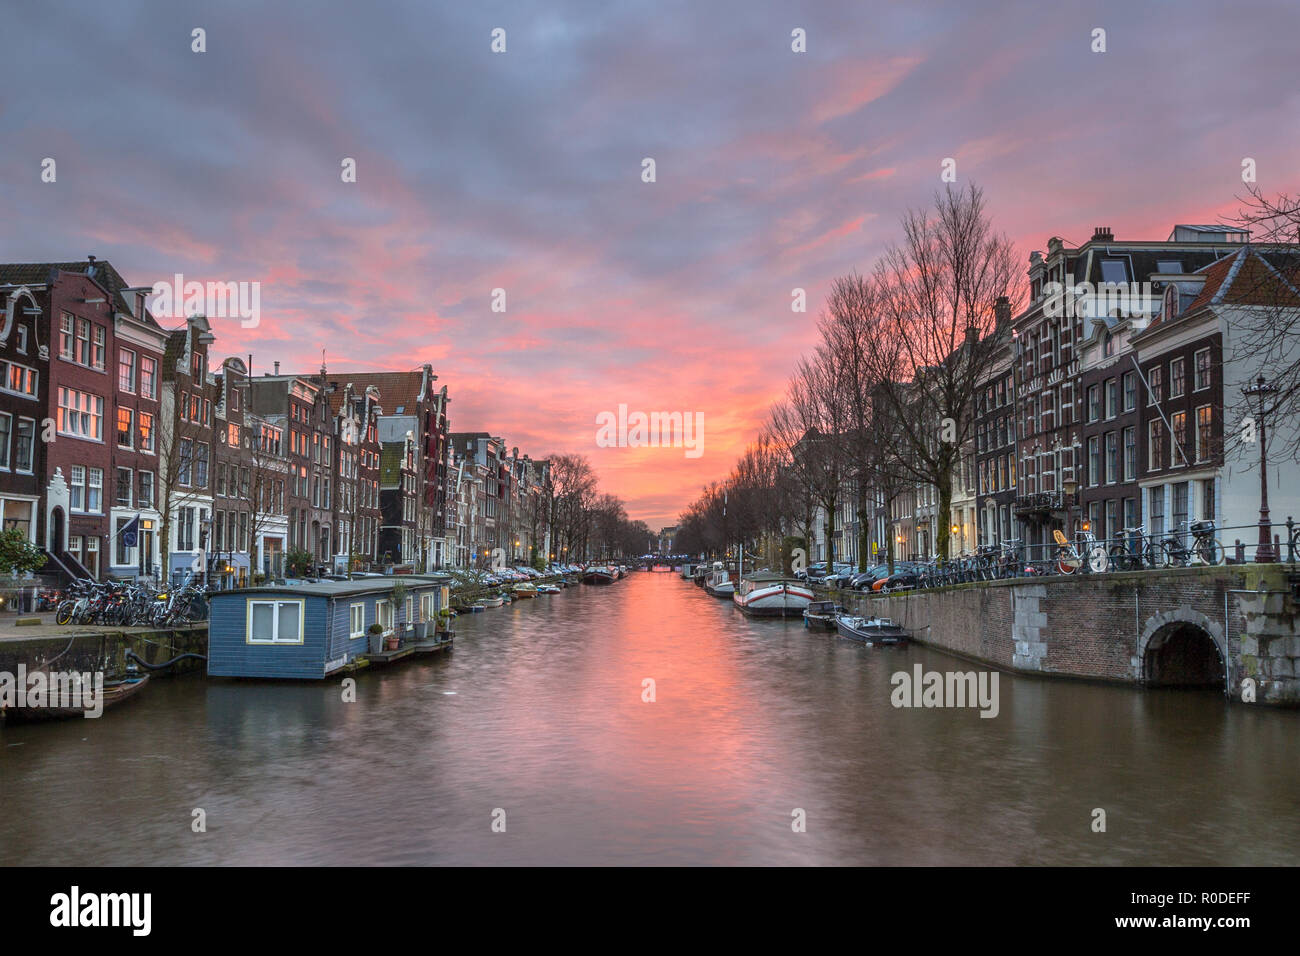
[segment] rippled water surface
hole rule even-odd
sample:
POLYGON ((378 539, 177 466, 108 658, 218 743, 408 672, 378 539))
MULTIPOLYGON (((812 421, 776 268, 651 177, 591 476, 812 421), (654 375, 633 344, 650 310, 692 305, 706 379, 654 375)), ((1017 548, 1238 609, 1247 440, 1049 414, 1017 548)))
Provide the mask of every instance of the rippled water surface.
POLYGON ((580 587, 459 619, 455 651, 359 676, 356 703, 343 703, 339 681, 307 684, 207 681, 196 676, 158 682, 102 719, 0 728, 0 862, 35 864, 907 864, 1293 864, 1300 861, 1300 714, 1228 705, 1212 692, 1158 691, 1000 676, 1000 714, 985 720, 973 709, 897 709, 890 705, 891 674, 921 664, 928 670, 966 670, 973 666, 922 647, 871 649, 805 630, 795 621, 752 621, 673 574, 640 572, 610 587, 580 587), (207 833, 191 832, 193 809, 206 810, 207 833), (1107 814, 1106 833, 1091 832, 1094 807, 1107 814), (791 830, 796 808, 806 814, 806 833, 791 830), (644 679, 654 680, 655 702, 642 701, 644 679), (505 833, 491 830, 496 810, 504 811, 505 833))

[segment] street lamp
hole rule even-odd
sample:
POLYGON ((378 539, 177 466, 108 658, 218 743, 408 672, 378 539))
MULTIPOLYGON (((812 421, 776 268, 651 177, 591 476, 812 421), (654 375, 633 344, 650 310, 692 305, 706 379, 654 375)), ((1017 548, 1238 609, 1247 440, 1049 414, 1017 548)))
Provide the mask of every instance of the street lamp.
POLYGON ((1260 504, 1258 540, 1256 558, 1256 563, 1270 563, 1276 560, 1272 545, 1272 537, 1268 501, 1265 418, 1268 410, 1266 406, 1268 397, 1276 393, 1278 387, 1260 375, 1256 380, 1255 384, 1241 389, 1245 397, 1259 396, 1259 420, 1258 429, 1260 452, 1260 504))
POLYGON ((1071 527, 1071 515, 1073 502, 1078 489, 1078 483, 1076 479, 1072 477, 1062 480, 1062 488, 1065 498, 1066 524, 1067 532, 1071 527))

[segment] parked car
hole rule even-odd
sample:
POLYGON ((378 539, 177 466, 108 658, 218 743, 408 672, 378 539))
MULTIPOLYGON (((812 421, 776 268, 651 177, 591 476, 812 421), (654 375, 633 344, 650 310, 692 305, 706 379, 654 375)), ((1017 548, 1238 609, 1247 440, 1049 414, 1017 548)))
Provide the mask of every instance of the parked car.
POLYGON ((869 590, 876 581, 889 575, 888 564, 878 564, 856 574, 851 577, 847 586, 857 590, 869 590))
POLYGON ((857 573, 855 567, 846 563, 837 563, 834 567, 833 572, 829 573, 824 576, 823 581, 827 586, 839 588, 845 587, 850 579, 857 573))
POLYGON ((872 591, 879 593, 887 593, 899 589, 916 587, 920 576, 920 565, 912 562, 896 562, 894 574, 883 577, 875 582, 872 586, 872 591))

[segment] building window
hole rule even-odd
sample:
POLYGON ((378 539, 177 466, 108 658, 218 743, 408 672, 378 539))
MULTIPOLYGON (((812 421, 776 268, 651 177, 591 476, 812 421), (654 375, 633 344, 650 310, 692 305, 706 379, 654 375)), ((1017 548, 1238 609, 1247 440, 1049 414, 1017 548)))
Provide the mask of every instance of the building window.
POLYGON ((134 436, 133 421, 133 410, 129 408, 119 407, 117 414, 117 446, 124 448, 131 448, 134 436))
POLYGON ((1170 361, 1170 387, 1169 394, 1171 399, 1180 397, 1184 394, 1185 388, 1185 376, 1184 361, 1181 357, 1170 361))
POLYGON ((88 513, 102 513, 103 469, 99 468, 89 468, 87 472, 86 509, 88 513))
POLYGON ((349 613, 350 615, 350 630, 349 635, 351 639, 363 638, 365 633, 364 612, 364 603, 356 603, 350 605, 349 613))
POLYGON ((1189 482, 1177 482, 1171 486, 1172 508, 1172 515, 1173 523, 1170 531, 1185 530, 1188 519, 1189 493, 1189 482))
POLYGON ((1105 380, 1105 389, 1106 418, 1111 419, 1115 418, 1119 411, 1118 402, 1119 397, 1118 386, 1118 381, 1113 378, 1105 380))
POLYGON ((1208 347, 1196 352, 1194 357, 1195 365, 1194 376, 1194 388, 1198 391, 1208 388, 1212 385, 1211 358, 1211 351, 1208 347))
POLYGON ((208 483, 209 445, 205 442, 196 442, 194 486, 198 488, 206 488, 208 483))
POLYGON ((156 388, 157 384, 156 375, 156 359, 149 357, 140 357, 140 393, 143 398, 156 399, 157 395, 156 388))
POLYGON ((1156 419, 1149 422, 1148 443, 1148 472, 1157 472, 1165 468, 1163 452, 1165 441, 1165 429, 1163 420, 1156 419))
POLYGON ((34 470, 34 452, 36 440, 36 419, 20 418, 18 422, 14 464, 16 471, 30 473, 34 470))
POLYGON ((92 367, 98 370, 104 370, 106 366, 106 331, 103 326, 95 325, 93 331, 92 367))
POLYGON ((304 601, 279 601, 249 600, 248 605, 248 642, 254 644, 303 644, 302 616, 304 601))
POLYGON ((152 414, 141 411, 139 415, 140 447, 141 452, 153 452, 155 448, 154 418, 152 414))
POLYGON ((130 507, 132 502, 133 477, 131 469, 119 467, 116 470, 116 481, 115 504, 122 507, 130 507))
POLYGON ((119 353, 119 389, 124 392, 134 393, 136 386, 136 353, 130 350, 122 349, 119 353))
POLYGON ((391 633, 393 629, 394 611, 394 607, 391 601, 381 600, 376 602, 376 622, 380 624, 383 629, 384 633, 391 633))
POLYGON ((1209 460, 1213 453, 1213 429, 1212 406, 1206 405, 1197 408, 1196 413, 1196 460, 1200 462, 1209 460))
POLYGON ((1199 517, 1203 520, 1208 520, 1213 521, 1215 518, 1215 479, 1207 479, 1200 482, 1202 490, 1202 496, 1201 511, 1199 517))
POLYGON ((1123 375, 1124 411, 1130 412, 1136 409, 1137 403, 1137 377, 1135 372, 1130 371, 1123 375))
POLYGON ((1093 422, 1097 421, 1101 418, 1102 408, 1101 390, 1100 385, 1094 384, 1088 388, 1087 392, 1088 404, 1088 421, 1093 422))
POLYGON ((1105 434, 1106 458, 1106 481, 1110 484, 1116 483, 1118 479, 1118 434, 1112 431, 1105 434))
POLYGON ((93 440, 102 440, 103 398, 92 394, 60 386, 57 429, 61 434, 93 440))
POLYGON ((133 549, 126 546, 122 533, 124 529, 132 519, 128 518, 117 518, 114 537, 115 545, 115 555, 114 564, 118 566, 129 566, 135 563, 132 553, 133 549))
POLYGON ((1149 392, 1148 405, 1155 405, 1163 400, 1163 370, 1162 366, 1154 366, 1148 370, 1148 380, 1149 392))
POLYGON ((191 483, 193 456, 193 442, 189 439, 181 439, 179 443, 179 457, 177 473, 177 484, 188 487, 191 483))
POLYGON ((70 361, 74 359, 74 317, 67 313, 62 313, 60 323, 60 340, 59 351, 60 357, 70 361))
POLYGON ((218 510, 213 514, 213 528, 212 532, 213 538, 212 546, 215 551, 219 551, 226 550, 225 545, 225 512, 218 510))
POLYGON ((154 503, 154 476, 152 472, 142 471, 139 474, 139 498, 138 503, 141 508, 152 508, 154 503))
POLYGON ((85 467, 80 465, 72 465, 70 470, 69 487, 69 507, 71 511, 78 512, 84 511, 84 501, 85 467))
POLYGON ((1088 437, 1089 470, 1089 479, 1088 484, 1094 486, 1101 483, 1102 467, 1100 449, 1100 441, 1097 436, 1088 437))
POLYGON ((1170 417, 1172 432, 1172 443, 1170 458, 1170 467, 1176 467, 1187 464, 1188 460, 1186 456, 1187 444, 1186 426, 1187 416, 1185 412, 1175 412, 1170 417))
POLYGON ((1123 433, 1124 455, 1124 481, 1134 481, 1136 476, 1137 457, 1136 426, 1131 426, 1124 429, 1123 433))
POLYGON ((1164 532, 1164 486, 1149 489, 1150 535, 1159 538, 1164 532))
POLYGON ((185 506, 178 509, 177 546, 177 551, 194 551, 194 507, 185 506))
POLYGON ((0 469, 10 469, 10 457, 12 422, 12 415, 5 413, 0 413, 0 469))

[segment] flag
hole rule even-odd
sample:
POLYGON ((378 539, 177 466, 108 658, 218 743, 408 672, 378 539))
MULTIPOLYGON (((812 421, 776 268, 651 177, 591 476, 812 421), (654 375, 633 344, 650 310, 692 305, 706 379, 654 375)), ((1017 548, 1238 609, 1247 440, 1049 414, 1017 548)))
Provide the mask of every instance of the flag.
POLYGON ((138 513, 137 516, 121 529, 120 533, 124 547, 131 548, 135 547, 137 544, 140 525, 140 517, 138 513))

